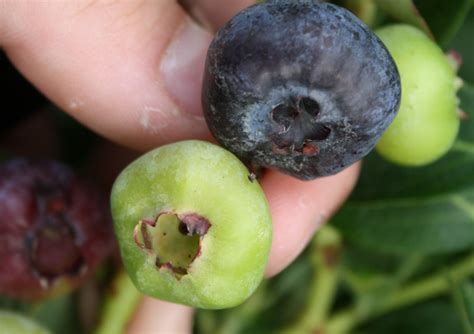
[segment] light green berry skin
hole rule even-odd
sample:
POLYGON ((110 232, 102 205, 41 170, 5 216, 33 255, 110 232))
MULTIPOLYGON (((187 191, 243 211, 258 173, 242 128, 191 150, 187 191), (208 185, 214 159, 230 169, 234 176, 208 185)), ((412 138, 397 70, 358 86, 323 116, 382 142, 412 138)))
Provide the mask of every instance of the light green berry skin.
POLYGON ((249 172, 239 159, 229 152, 218 146, 200 141, 186 141, 164 146, 149 152, 130 164, 119 176, 113 186, 111 197, 112 214, 116 233, 125 267, 135 285, 143 293, 164 300, 200 308, 215 309, 232 307, 241 303, 250 296, 262 280, 270 249, 272 233, 271 216, 265 196, 257 181, 250 182, 248 178, 249 172), (142 218, 152 218, 162 211, 173 211, 179 213, 193 212, 207 218, 211 225, 207 233, 201 240, 201 252, 191 265, 188 273, 178 280, 167 268, 158 269, 153 259, 137 246, 133 238, 133 232, 136 225, 142 218))
POLYGON ((457 101, 455 83, 456 75, 455 71, 441 49, 421 31, 411 26, 399 24, 378 29, 376 33, 386 46, 394 59, 400 74, 402 91, 400 109, 394 121, 382 137, 376 148, 383 157, 392 162, 408 166, 420 166, 428 164, 442 157, 451 147, 458 133, 460 121, 457 111, 457 101))
POLYGON ((51 334, 51 332, 47 330, 38 324, 34 321, 28 318, 23 315, 8 311, 0 311, 0 334, 51 334))

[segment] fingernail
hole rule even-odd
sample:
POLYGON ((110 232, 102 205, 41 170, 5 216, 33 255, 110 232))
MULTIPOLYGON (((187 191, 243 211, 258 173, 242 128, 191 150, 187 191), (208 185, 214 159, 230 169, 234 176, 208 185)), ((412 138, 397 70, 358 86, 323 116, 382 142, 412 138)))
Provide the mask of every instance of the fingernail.
POLYGON ((206 53, 212 37, 208 32, 200 27, 191 20, 187 20, 178 30, 164 54, 160 67, 161 75, 168 92, 182 110, 193 115, 202 115, 201 100, 201 89, 206 53))

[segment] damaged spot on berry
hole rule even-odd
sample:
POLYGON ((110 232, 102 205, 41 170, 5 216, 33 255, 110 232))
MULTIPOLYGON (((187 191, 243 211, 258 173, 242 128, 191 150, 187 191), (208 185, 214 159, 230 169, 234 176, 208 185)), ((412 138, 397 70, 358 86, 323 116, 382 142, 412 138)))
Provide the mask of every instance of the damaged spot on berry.
POLYGON ((189 235, 189 231, 187 225, 181 221, 180 222, 178 226, 178 229, 181 234, 185 235, 189 235))
POLYGON ((76 245, 77 239, 68 225, 60 225, 49 224, 41 227, 31 238, 31 244, 29 245, 30 251, 30 256, 33 269, 38 275, 48 279, 52 279, 62 275, 73 275, 79 272, 83 264, 83 260, 80 248, 76 245))
POLYGON ((317 117, 320 112, 320 106, 318 102, 308 97, 304 97, 299 100, 298 105, 299 110, 303 110, 307 113, 313 117, 317 117))
POLYGON ((278 127, 280 133, 287 131, 299 113, 297 109, 291 106, 281 104, 273 109, 272 112, 272 118, 277 124, 281 126, 281 127, 282 128, 278 127))
POLYGON ((319 147, 313 142, 326 140, 329 136, 331 132, 329 127, 319 122, 318 117, 320 110, 319 104, 311 98, 304 97, 302 98, 291 98, 288 105, 280 105, 272 110, 271 114, 276 126, 274 126, 274 131, 270 138, 272 142, 272 152, 283 156, 295 154, 302 154, 305 156, 312 156, 319 152, 319 147))
POLYGON ((83 260, 80 249, 78 245, 78 239, 66 214, 66 209, 70 205, 68 196, 63 191, 63 189, 38 181, 35 186, 35 192, 36 208, 39 219, 39 222, 33 231, 25 237, 26 246, 30 253, 29 255, 33 269, 38 276, 46 280, 50 280, 62 275, 71 275, 79 273, 79 270, 83 264, 83 260))
POLYGON ((134 230, 133 237, 139 248, 145 250, 148 256, 154 258, 158 269, 166 269, 173 273, 175 278, 180 279, 182 276, 187 274, 188 269, 199 254, 201 244, 201 240, 205 235, 211 226, 207 219, 194 213, 178 214, 171 212, 163 212, 158 214, 157 219, 152 222, 147 219, 140 220, 134 230))
POLYGON ((190 236, 197 235, 203 237, 207 232, 211 225, 207 219, 195 213, 187 213, 178 215, 179 220, 186 226, 188 232, 187 235, 190 236))
POLYGON ((303 155, 307 156, 311 156, 315 155, 319 153, 319 148, 316 143, 310 142, 308 142, 304 144, 302 151, 303 155))
POLYGON ((309 135, 308 134, 308 139, 310 140, 319 141, 324 140, 328 138, 331 132, 331 130, 328 126, 319 124, 316 124, 316 125, 309 135))

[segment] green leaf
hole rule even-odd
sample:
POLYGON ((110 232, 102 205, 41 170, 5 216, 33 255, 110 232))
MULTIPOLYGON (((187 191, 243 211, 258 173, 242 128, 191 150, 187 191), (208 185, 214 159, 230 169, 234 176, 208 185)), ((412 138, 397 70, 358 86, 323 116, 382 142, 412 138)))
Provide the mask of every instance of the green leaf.
POLYGON ((464 79, 471 82, 474 82, 474 43, 472 43, 473 34, 474 28, 474 6, 473 6, 467 18, 464 22, 461 28, 447 48, 448 49, 453 49, 457 52, 460 53, 463 59, 463 63, 459 71, 459 75, 464 79))
POLYGON ((453 307, 449 302, 442 300, 437 300, 431 302, 418 305, 398 311, 382 317, 364 326, 362 330, 354 332, 369 334, 377 334, 381 333, 388 334, 417 334, 424 333, 435 334, 458 333, 463 333, 463 329, 460 323, 453 307))
POLYGON ((81 333, 81 326, 77 314, 76 302, 73 293, 39 303, 33 303, 21 302, 0 296, 0 308, 9 310, 21 313, 35 320, 53 333, 58 334, 66 333, 71 334, 77 334, 81 333))
POLYGON ((394 270, 400 265, 400 258, 395 256, 385 255, 371 251, 367 251, 359 247, 354 247, 354 245, 346 245, 346 246, 342 255, 342 276, 345 283, 356 295, 360 295, 384 285, 388 278, 394 274, 394 270))
POLYGON ((390 16, 397 20, 401 22, 410 24, 424 31, 427 35, 432 37, 432 34, 427 23, 421 15, 417 8, 414 4, 412 0, 376 0, 378 6, 390 16))
POLYGON ((467 314, 470 322, 473 326, 474 328, 474 284, 472 281, 468 281, 463 284, 461 288, 466 309, 467 314))
MULTIPOLYGON (((405 168, 385 162, 375 152, 366 160, 358 186, 348 202, 332 220, 347 239, 357 245, 389 254, 397 254, 401 255, 415 253, 422 255, 446 253, 463 250, 474 246, 474 121, 463 122, 459 137, 450 153, 439 161, 429 166, 420 168, 405 168)), ((461 92, 462 108, 474 116, 474 87, 466 84, 461 92)))
POLYGON ((454 304, 458 312, 458 315, 463 324, 465 328, 465 333, 472 333, 474 329, 474 286, 473 282, 469 281, 464 281, 457 284, 453 287, 452 295, 454 304))
POLYGON ((50 300, 38 305, 31 305, 28 314, 56 334, 66 333, 71 334, 77 334, 81 333, 81 326, 77 314, 76 302, 73 295, 68 295, 50 300))
POLYGON ((461 26, 473 3, 473 0, 458 0, 454 1, 438 0, 414 0, 415 4, 422 16, 427 22, 437 41, 440 45, 445 46, 449 43, 461 26))
POLYGON ((473 0, 459 0, 455 1, 435 0, 377 0, 377 4, 390 16, 398 21, 410 24, 422 30, 429 36, 433 37, 441 46, 445 46, 449 43, 461 26, 467 15, 473 3, 473 0))
POLYGON ((0 309, 0 333, 5 334, 51 334, 51 332, 36 322, 32 319, 20 313, 0 309))

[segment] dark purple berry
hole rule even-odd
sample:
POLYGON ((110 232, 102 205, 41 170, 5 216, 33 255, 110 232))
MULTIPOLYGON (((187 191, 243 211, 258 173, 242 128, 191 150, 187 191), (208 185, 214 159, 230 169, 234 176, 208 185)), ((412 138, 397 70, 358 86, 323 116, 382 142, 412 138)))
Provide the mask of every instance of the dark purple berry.
POLYGON ((270 1, 250 7, 237 15, 216 35, 208 51, 203 89, 203 108, 209 128, 220 143, 245 161, 253 165, 274 168, 301 179, 311 179, 336 173, 368 154, 395 117, 400 102, 400 81, 398 72, 391 56, 377 37, 358 19, 346 10, 331 4, 315 1, 270 1))
POLYGON ((98 190, 79 178, 67 167, 59 163, 50 161, 32 161, 24 159, 15 159, 0 165, 0 294, 15 298, 30 300, 42 299, 67 291, 81 284, 110 253, 114 246, 110 215, 106 199, 98 190))

